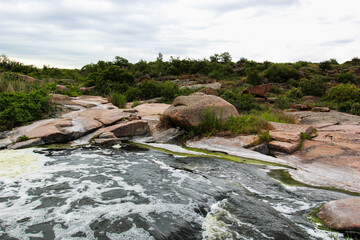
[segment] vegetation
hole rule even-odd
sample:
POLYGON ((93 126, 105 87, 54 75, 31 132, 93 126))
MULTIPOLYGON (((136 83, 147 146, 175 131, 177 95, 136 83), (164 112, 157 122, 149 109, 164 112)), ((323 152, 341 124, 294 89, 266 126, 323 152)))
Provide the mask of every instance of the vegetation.
POLYGON ((22 92, 12 93, 6 92, 0 93, 0 122, 1 130, 9 129, 13 127, 18 126, 22 124, 27 123, 43 118, 51 109, 49 96, 46 91, 42 90, 37 90, 30 93, 26 93, 22 92))
POLYGON ((116 106, 120 108, 125 108, 127 103, 127 100, 125 95, 117 93, 118 92, 112 92, 108 98, 110 102, 114 104, 116 106))

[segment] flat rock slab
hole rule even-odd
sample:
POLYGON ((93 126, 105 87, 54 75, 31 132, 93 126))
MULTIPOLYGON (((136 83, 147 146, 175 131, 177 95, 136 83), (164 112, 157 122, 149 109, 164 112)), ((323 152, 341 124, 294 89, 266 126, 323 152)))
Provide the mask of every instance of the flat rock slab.
POLYGON ((326 203, 321 207, 320 211, 317 215, 324 223, 328 228, 339 231, 355 231, 360 232, 360 197, 353 197, 355 198, 350 198, 333 201, 326 203))
POLYGON ((285 132, 300 133, 304 132, 310 135, 312 133, 313 129, 314 128, 310 125, 289 124, 282 123, 269 122, 273 129, 272 130, 272 131, 281 132, 285 132))
POLYGON ((331 112, 319 112, 305 111, 301 111, 289 112, 289 114, 294 116, 298 118, 302 124, 308 124, 310 125, 322 123, 327 123, 332 122, 336 123, 347 124, 360 123, 360 116, 353 115, 336 111, 334 110, 329 111, 331 112))
POLYGON ((171 106, 170 104, 160 103, 144 103, 146 104, 142 104, 135 107, 133 109, 137 111, 136 115, 139 116, 143 117, 146 116, 156 116, 156 118, 160 118, 158 117, 163 114, 165 110, 171 106))
POLYGON ((299 143, 301 140, 301 133, 299 132, 287 132, 275 131, 271 131, 269 132, 271 136, 274 140, 279 141, 293 143, 299 143))
POLYGON ((208 137, 200 138, 202 139, 196 141, 198 144, 211 145, 225 146, 229 147, 240 148, 248 148, 254 146, 259 143, 259 137, 256 135, 247 135, 245 136, 240 136, 228 138, 226 137, 218 137, 214 136, 207 138, 208 137))
POLYGON ((76 111, 63 115, 69 118, 74 118, 93 119, 98 121, 102 124, 107 126, 119 121, 130 116, 131 114, 132 113, 123 112, 125 111, 116 108, 114 109, 102 109, 96 108, 94 109, 88 109, 81 111, 76 111))
POLYGON ((18 142, 8 146, 7 148, 12 149, 19 149, 31 147, 42 145, 44 144, 44 141, 40 138, 33 138, 35 139, 31 139, 24 141, 18 142))
POLYGON ((298 142, 289 143, 291 142, 274 141, 270 141, 272 142, 269 142, 269 146, 270 150, 272 150, 286 153, 290 154, 294 152, 299 149, 300 143, 298 142))

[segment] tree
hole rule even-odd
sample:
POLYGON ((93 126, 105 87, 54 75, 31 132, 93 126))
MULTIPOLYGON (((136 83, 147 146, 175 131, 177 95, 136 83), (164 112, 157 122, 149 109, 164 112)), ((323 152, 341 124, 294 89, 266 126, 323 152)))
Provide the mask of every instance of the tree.
POLYGON ((255 68, 247 68, 246 71, 246 75, 247 77, 246 82, 253 85, 258 85, 262 83, 261 78, 259 75, 259 71, 255 68))

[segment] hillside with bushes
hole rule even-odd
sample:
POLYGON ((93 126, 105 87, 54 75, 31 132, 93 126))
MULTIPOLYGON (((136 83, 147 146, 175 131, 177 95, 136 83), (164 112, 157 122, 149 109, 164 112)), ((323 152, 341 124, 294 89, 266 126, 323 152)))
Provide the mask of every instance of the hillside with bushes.
POLYGON ((268 112, 274 109, 288 109, 297 104, 303 104, 313 107, 324 107, 358 115, 360 114, 360 58, 354 58, 341 64, 334 59, 316 63, 301 61, 294 63, 287 63, 257 62, 243 58, 235 62, 227 51, 202 59, 182 59, 172 57, 166 62, 160 52, 155 61, 149 61, 141 60, 136 63, 130 63, 127 59, 117 56, 111 61, 100 61, 88 64, 79 69, 63 69, 47 66, 41 68, 8 59, 4 54, 0 58, 0 123, 2 130, 6 129, 46 117, 52 110, 49 93, 58 93, 71 96, 88 95, 98 95, 107 97, 117 106, 124 107, 127 102, 139 102, 148 99, 159 98, 158 101, 169 103, 177 96, 190 94, 198 90, 191 86, 200 84, 221 83, 221 88, 216 90, 216 94, 234 105, 239 112, 268 112), (247 87, 271 83, 271 88, 267 99, 272 100, 270 104, 249 93, 243 92, 247 87))

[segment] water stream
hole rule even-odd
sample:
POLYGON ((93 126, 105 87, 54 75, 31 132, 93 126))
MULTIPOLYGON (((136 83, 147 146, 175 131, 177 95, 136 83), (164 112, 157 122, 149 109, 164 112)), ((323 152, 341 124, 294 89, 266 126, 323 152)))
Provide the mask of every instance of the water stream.
MULTIPOLYGON (((332 233, 317 229, 312 222, 308 220, 309 213, 323 202, 349 197, 344 193, 305 187, 292 187, 286 186, 269 177, 267 172, 278 167, 245 164, 217 159, 201 157, 186 157, 174 156, 155 150, 144 149, 132 146, 126 146, 118 149, 93 147, 61 150, 39 149, 34 150, 42 157, 39 161, 40 166, 31 172, 15 176, 0 175, 0 239, 162 239, 321 239, 331 239, 332 233)), ((335 233, 339 240, 343 235, 335 233)))

